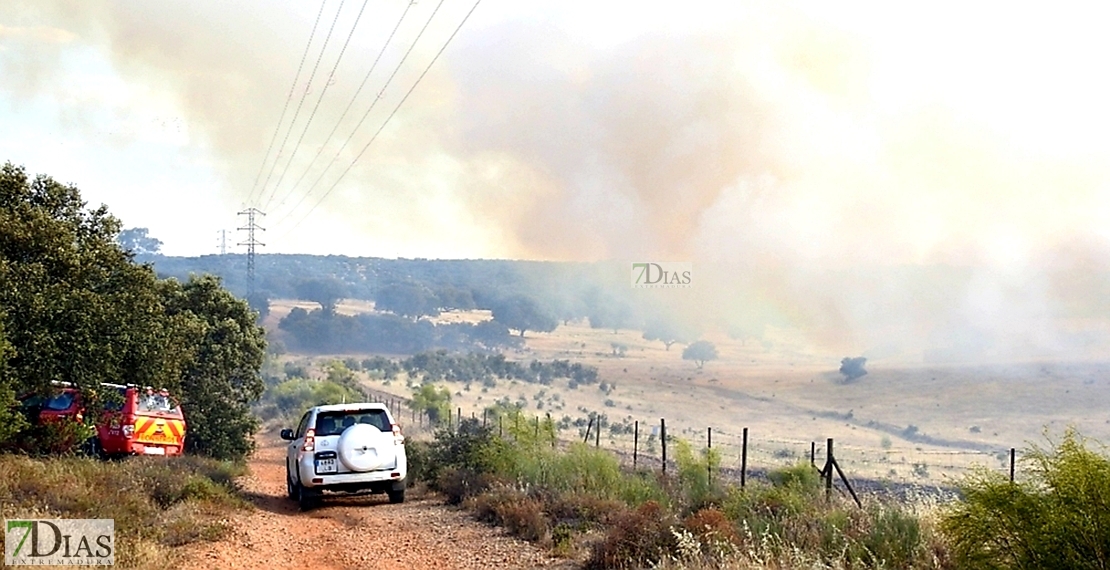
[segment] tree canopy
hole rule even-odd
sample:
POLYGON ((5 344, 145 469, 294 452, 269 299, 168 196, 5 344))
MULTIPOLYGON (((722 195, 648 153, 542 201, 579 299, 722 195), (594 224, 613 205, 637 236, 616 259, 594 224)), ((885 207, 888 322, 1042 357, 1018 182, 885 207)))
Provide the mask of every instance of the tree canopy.
POLYGON ((0 401, 7 391, 49 393, 53 382, 70 382, 94 401, 101 382, 123 383, 167 388, 181 397, 189 425, 187 446, 218 456, 235 458, 249 451, 253 427, 247 407, 261 389, 259 372, 264 337, 246 303, 231 296, 212 276, 188 281, 158 280, 150 266, 134 263, 134 253, 123 249, 117 241, 120 225, 104 206, 88 210, 76 187, 61 184, 43 175, 30 180, 24 170, 9 163, 0 168, 0 326, 8 349, 0 367, 0 401), (217 432, 227 443, 215 445, 217 432))
POLYGON ((862 357, 846 357, 842 359, 839 371, 845 377, 845 381, 848 382, 858 379, 868 373, 864 367, 868 358, 862 357))
POLYGON ((539 307, 535 301, 528 297, 522 296, 513 296, 495 303, 492 309, 493 320, 504 325, 510 329, 518 331, 520 337, 524 337, 526 330, 541 332, 551 332, 558 326, 558 322, 555 318, 539 307))
POLYGON ((119 232, 116 240, 122 249, 135 255, 153 255, 159 253, 163 242, 160 240, 149 235, 149 228, 129 228, 119 232))
POLYGON ((685 348, 682 354, 682 358, 686 360, 693 360, 700 370, 706 362, 718 359, 718 354, 715 345, 705 340, 700 340, 691 344, 685 348))
POLYGON ((646 324, 643 334, 644 340, 658 340, 664 343, 666 350, 669 350, 670 346, 675 343, 685 343, 696 337, 697 335, 672 319, 666 318, 654 318, 646 324))
POLYGON ((436 294, 420 283, 405 281, 386 285, 379 289, 375 296, 375 307, 380 310, 388 311, 397 315, 417 320, 425 316, 437 316, 440 312, 440 301, 436 294))
POLYGON ((344 283, 334 278, 315 278, 300 281, 295 288, 299 298, 316 302, 320 304, 322 309, 327 313, 334 313, 336 304, 347 295, 347 289, 344 283))

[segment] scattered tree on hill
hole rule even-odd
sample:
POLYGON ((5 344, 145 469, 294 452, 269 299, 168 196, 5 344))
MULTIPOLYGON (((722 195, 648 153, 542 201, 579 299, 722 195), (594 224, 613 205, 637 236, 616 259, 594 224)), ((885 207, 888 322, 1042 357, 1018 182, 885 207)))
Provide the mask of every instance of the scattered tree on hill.
POLYGON ((591 328, 598 329, 612 329, 615 335, 622 328, 630 328, 636 325, 631 308, 621 303, 615 302, 610 305, 603 305, 592 307, 589 311, 587 315, 591 328))
POLYGON ((693 360, 696 364, 698 369, 702 368, 706 362, 718 359, 718 354, 715 345, 707 341, 699 340, 687 346, 683 351, 682 358, 686 360, 693 360))
POLYGON ((643 333, 644 340, 658 340, 664 343, 665 347, 668 352, 671 345, 676 343, 686 343, 696 336, 684 328, 673 320, 664 318, 655 318, 648 322, 643 333))
POLYGON ((732 323, 728 328, 728 333, 729 337, 740 341, 742 346, 746 346, 747 339, 761 339, 764 334, 765 326, 760 323, 748 320, 732 323))
POLYGON ((443 286, 435 289, 434 296, 439 309, 446 310, 451 310, 466 311, 475 309, 476 305, 472 291, 452 286, 443 286))
POLYGON ((440 312, 440 302, 436 295, 423 284, 405 281, 386 285, 379 289, 375 296, 375 307, 379 310, 389 311, 397 315, 409 318, 415 321, 426 316, 437 316, 440 312))
POLYGON ((502 324, 508 328, 519 332, 519 336, 523 338, 527 329, 539 332, 552 332, 558 325, 558 321, 539 307, 531 298, 523 296, 514 296, 500 301, 492 307, 493 320, 502 324))
POLYGON ((846 357, 842 359, 839 371, 845 377, 845 381, 848 382, 855 380, 867 374, 864 366, 867 360, 865 357, 846 357))
POLYGON ((426 413, 433 424, 437 424, 446 419, 451 413, 451 392, 445 388, 437 388, 432 384, 423 384, 413 390, 413 398, 408 405, 419 412, 426 413))
POLYGON ((484 347, 493 350, 505 347, 517 346, 521 341, 511 335, 509 328, 502 323, 492 320, 487 320, 474 325, 468 333, 471 341, 484 347))
POLYGON ((270 314, 270 304, 271 294, 267 291, 257 291, 252 294, 248 294, 246 300, 251 309, 258 313, 259 322, 264 319, 270 314))
POLYGON ((158 254, 163 244, 162 241, 150 236, 147 228, 129 228, 119 232, 116 240, 122 249, 135 255, 153 255, 158 254))
POLYGON ((318 279, 314 278, 301 281, 296 285, 296 291, 299 298, 319 303, 325 313, 334 314, 337 303, 347 295, 345 283, 333 278, 318 279))

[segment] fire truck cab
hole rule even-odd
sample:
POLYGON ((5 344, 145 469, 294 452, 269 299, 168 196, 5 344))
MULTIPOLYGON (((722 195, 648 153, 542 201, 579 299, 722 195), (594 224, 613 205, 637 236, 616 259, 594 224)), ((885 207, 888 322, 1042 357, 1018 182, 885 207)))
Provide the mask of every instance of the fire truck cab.
MULTIPOLYGON (((178 402, 165 391, 131 385, 103 383, 101 389, 114 391, 119 395, 103 394, 104 409, 96 425, 96 434, 89 443, 89 451, 106 456, 139 455, 182 455, 186 431, 185 420, 178 402)), ((64 384, 59 391, 37 403, 39 408, 38 419, 40 423, 63 421, 84 421, 86 410, 79 389, 64 384)))

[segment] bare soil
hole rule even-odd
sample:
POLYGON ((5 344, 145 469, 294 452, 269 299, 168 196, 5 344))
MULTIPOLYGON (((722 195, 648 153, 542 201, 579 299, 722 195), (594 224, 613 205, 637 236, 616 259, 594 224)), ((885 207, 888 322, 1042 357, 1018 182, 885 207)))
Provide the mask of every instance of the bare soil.
POLYGON ((260 436, 260 447, 250 462, 251 474, 241 481, 244 494, 256 508, 232 519, 233 530, 224 540, 190 547, 183 567, 189 569, 383 569, 569 568, 569 563, 552 558, 535 545, 507 536, 503 530, 474 521, 465 511, 447 506, 435 496, 414 496, 402 504, 390 505, 384 495, 330 499, 312 511, 300 512, 294 502, 285 497, 284 443, 272 434, 260 436))

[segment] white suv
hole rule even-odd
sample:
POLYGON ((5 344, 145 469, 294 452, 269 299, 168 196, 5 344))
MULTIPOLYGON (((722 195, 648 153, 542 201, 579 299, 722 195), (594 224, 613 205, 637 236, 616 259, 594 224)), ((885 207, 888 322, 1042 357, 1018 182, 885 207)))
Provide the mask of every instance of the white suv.
POLYGON ((387 493, 391 504, 404 502, 407 470, 407 463, 403 434, 384 403, 356 403, 312 407, 303 415, 296 430, 286 429, 281 431, 282 439, 289 441, 286 462, 288 496, 306 510, 312 507, 325 491, 351 494, 387 493))

